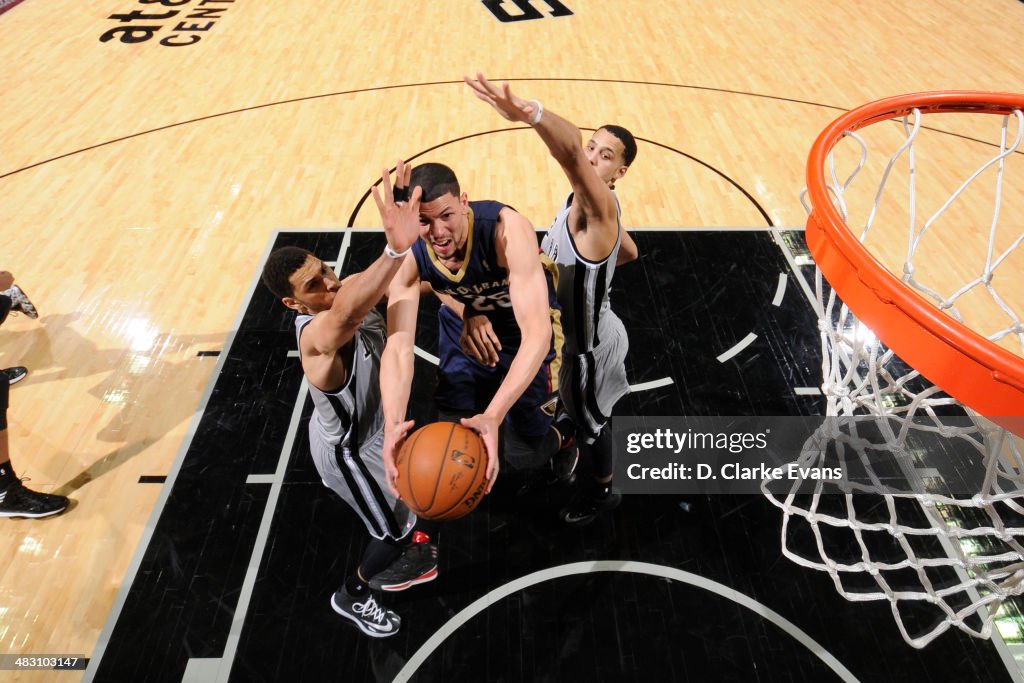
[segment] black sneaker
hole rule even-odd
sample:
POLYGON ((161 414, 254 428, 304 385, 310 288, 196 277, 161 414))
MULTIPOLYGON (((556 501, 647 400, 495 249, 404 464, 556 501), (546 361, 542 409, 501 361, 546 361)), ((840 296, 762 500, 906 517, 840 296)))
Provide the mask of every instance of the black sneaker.
POLYGON ((354 622, 366 635, 376 638, 388 637, 396 634, 400 627, 401 619, 394 611, 384 608, 377 604, 369 592, 362 598, 354 598, 343 588, 333 594, 331 601, 332 608, 338 613, 354 622))
POLYGON ((579 457, 579 451, 571 437, 567 443, 563 447, 552 456, 551 465, 552 472, 556 483, 566 486, 571 485, 576 479, 575 471, 579 457))
POLYGON ((561 438, 559 449, 551 459, 551 468, 557 483, 570 486, 575 480, 575 471, 579 456, 579 450, 575 443, 576 425, 560 403, 554 422, 554 426, 557 430, 561 438))
POLYGON ((596 485, 589 485, 582 491, 578 492, 561 512, 561 518, 565 523, 577 525, 585 525, 593 521, 601 512, 614 509, 620 504, 622 496, 620 491, 613 486, 604 494, 596 485))
POLYGON ((428 582, 434 580, 438 574, 437 546, 428 542, 410 544, 396 560, 386 569, 372 577, 368 582, 371 589, 392 592, 403 591, 415 585, 428 582))
POLYGON ((26 367, 22 366, 13 367, 0 370, 0 375, 6 378, 9 384, 12 385, 17 383, 27 377, 28 371, 26 367))
POLYGON ((2 293, 12 299, 11 310, 20 312, 32 319, 38 318, 38 311, 21 288, 16 283, 2 293))
POLYGON ((11 484, 5 489, 0 492, 0 517, 12 517, 41 518, 56 515, 64 511, 69 506, 69 499, 63 496, 41 493, 26 488, 20 480, 11 484))

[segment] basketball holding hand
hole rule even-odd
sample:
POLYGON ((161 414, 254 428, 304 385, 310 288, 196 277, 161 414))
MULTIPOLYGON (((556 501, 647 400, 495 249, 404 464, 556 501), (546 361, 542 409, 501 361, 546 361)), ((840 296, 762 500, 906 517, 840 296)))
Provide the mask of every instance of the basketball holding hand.
POLYGON ((395 483, 403 501, 417 516, 434 520, 450 520, 465 516, 477 506, 489 488, 485 466, 486 452, 482 439, 472 430, 452 422, 436 422, 422 427, 407 438, 394 460, 399 474, 395 483))
POLYGON ((409 431, 414 425, 414 421, 407 421, 386 432, 384 464, 388 488, 418 515, 431 519, 454 519, 469 513, 493 487, 499 468, 497 454, 497 427, 491 433, 489 424, 481 424, 477 417, 461 420, 462 424, 439 422, 426 425, 410 435, 409 431), (478 433, 473 427, 478 424, 489 432, 491 444, 484 432, 478 433))

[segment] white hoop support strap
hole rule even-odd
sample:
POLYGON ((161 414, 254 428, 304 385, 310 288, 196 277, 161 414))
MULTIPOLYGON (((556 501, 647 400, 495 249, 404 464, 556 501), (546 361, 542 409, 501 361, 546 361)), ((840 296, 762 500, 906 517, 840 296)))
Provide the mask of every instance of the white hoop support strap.
POLYGON ((1024 94, 965 91, 950 91, 896 96, 858 107, 836 119, 819 135, 810 152, 806 170, 808 196, 812 206, 806 228, 806 241, 817 266, 845 304, 899 357, 954 398, 1017 435, 1024 436, 1024 359, 988 340, 945 313, 894 276, 868 252, 850 230, 829 197, 825 173, 827 156, 846 131, 853 131, 873 123, 910 114, 916 108, 923 114, 948 113, 1010 114, 1014 109, 1024 109, 1024 94))

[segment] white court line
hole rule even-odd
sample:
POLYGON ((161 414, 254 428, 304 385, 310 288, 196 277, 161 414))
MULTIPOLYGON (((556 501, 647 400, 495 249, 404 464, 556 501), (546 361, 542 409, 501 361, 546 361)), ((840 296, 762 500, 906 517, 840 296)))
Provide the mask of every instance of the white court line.
POLYGON ((220 683, 226 683, 229 679, 252 595, 268 540, 271 526, 284 480, 289 458, 301 420, 301 414, 308 388, 308 382, 304 377, 300 386, 291 417, 285 441, 280 453, 276 469, 274 475, 251 475, 250 480, 254 476, 267 477, 271 478, 271 487, 243 582, 241 587, 223 652, 216 681, 220 683))
MULTIPOLYGON (((257 271, 252 276, 244 303, 240 308, 228 333, 204 391, 193 414, 173 462, 128 566, 106 620, 93 649, 87 669, 82 679, 83 683, 89 683, 94 679, 111 638, 112 633, 136 578, 158 522, 162 515, 168 499, 227 358, 243 319, 247 306, 260 282, 261 273, 257 271)), ((276 231, 274 236, 268 243, 263 253, 261 263, 265 262, 280 231, 276 231)))
POLYGON ((439 358, 421 349, 417 346, 414 346, 413 351, 415 355, 435 365, 439 365, 439 358))
POLYGON ((673 384, 674 380, 668 376, 660 379, 647 382, 630 385, 629 388, 631 393, 649 390, 673 384))
POLYGON ((788 278, 786 273, 780 273, 779 276, 776 292, 773 300, 772 305, 776 307, 780 306, 784 297, 787 285, 788 278))
POLYGON ((831 669, 842 681, 857 682, 856 677, 833 655, 790 621, 756 600, 727 586, 698 575, 671 567, 642 562, 624 561, 588 561, 567 564, 538 571, 505 584, 476 600, 448 621, 423 644, 410 658, 394 679, 395 683, 404 683, 414 676, 423 663, 451 634, 478 614, 508 596, 540 583, 568 576, 590 573, 610 571, 640 574, 670 579, 703 589, 735 602, 774 624, 805 647, 831 669))
MULTIPOLYGON (((301 422, 301 414, 308 388, 308 380, 303 377, 293 409, 285 441, 282 447, 275 472, 272 476, 271 487, 247 569, 241 588, 222 656, 217 681, 219 683, 227 683, 233 665, 248 609, 267 543, 278 499, 283 485, 290 454, 301 422)), ((338 275, 351 242, 351 230, 346 228, 342 241, 334 270, 338 275)))
MULTIPOLYGON (((817 313, 818 307, 817 298, 809 284, 804 277, 800 267, 797 263, 794 255, 779 234, 775 234, 775 241, 789 264, 796 278, 799 285, 804 292, 811 305, 813 310, 817 313)), ((777 229, 777 233, 782 229, 777 229)))
POLYGON ((717 359, 721 364, 732 358, 756 340, 757 335, 751 332, 739 342, 731 348, 719 355, 717 359))

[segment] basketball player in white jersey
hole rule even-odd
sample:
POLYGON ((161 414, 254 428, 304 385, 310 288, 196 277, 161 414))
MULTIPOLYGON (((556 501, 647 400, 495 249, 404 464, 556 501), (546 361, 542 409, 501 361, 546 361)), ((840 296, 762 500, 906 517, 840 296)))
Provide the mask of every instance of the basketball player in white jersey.
MULTIPOLYGON (((415 191, 407 203, 395 204, 388 171, 383 172, 384 199, 375 187, 371 190, 381 215, 388 244, 384 252, 368 269, 339 280, 334 271, 309 252, 292 246, 272 251, 263 271, 263 282, 287 307, 297 311, 295 325, 302 366, 315 408, 309 427, 310 450, 321 479, 357 512, 372 537, 356 570, 332 597, 332 607, 371 637, 388 637, 398 632, 400 616, 376 603, 369 588, 396 591, 431 580, 437 576, 436 548, 430 543, 411 544, 414 528, 421 528, 414 514, 387 489, 381 455, 384 434, 379 387, 380 358, 385 344, 385 322, 375 309, 420 233, 419 193, 415 191)), ((407 179, 409 170, 400 161, 396 172, 407 179)))
POLYGON ((615 266, 638 258, 636 245, 621 225, 618 201, 613 191, 616 182, 624 176, 637 151, 634 137, 621 126, 606 125, 596 130, 585 146, 581 146, 581 132, 575 125, 541 106, 539 100, 527 101, 514 95, 506 81, 500 89, 478 73, 476 79, 464 78, 477 97, 490 105, 506 119, 531 124, 568 177, 572 191, 542 242, 542 250, 559 266, 558 301, 561 307, 565 341, 559 388, 561 402, 575 424, 582 455, 592 459, 594 480, 583 488, 561 512, 564 522, 582 525, 593 520, 601 511, 615 508, 622 496, 612 485, 613 459, 611 429, 608 420, 616 401, 629 391, 624 362, 629 340, 620 319, 611 311, 609 296, 615 266))

